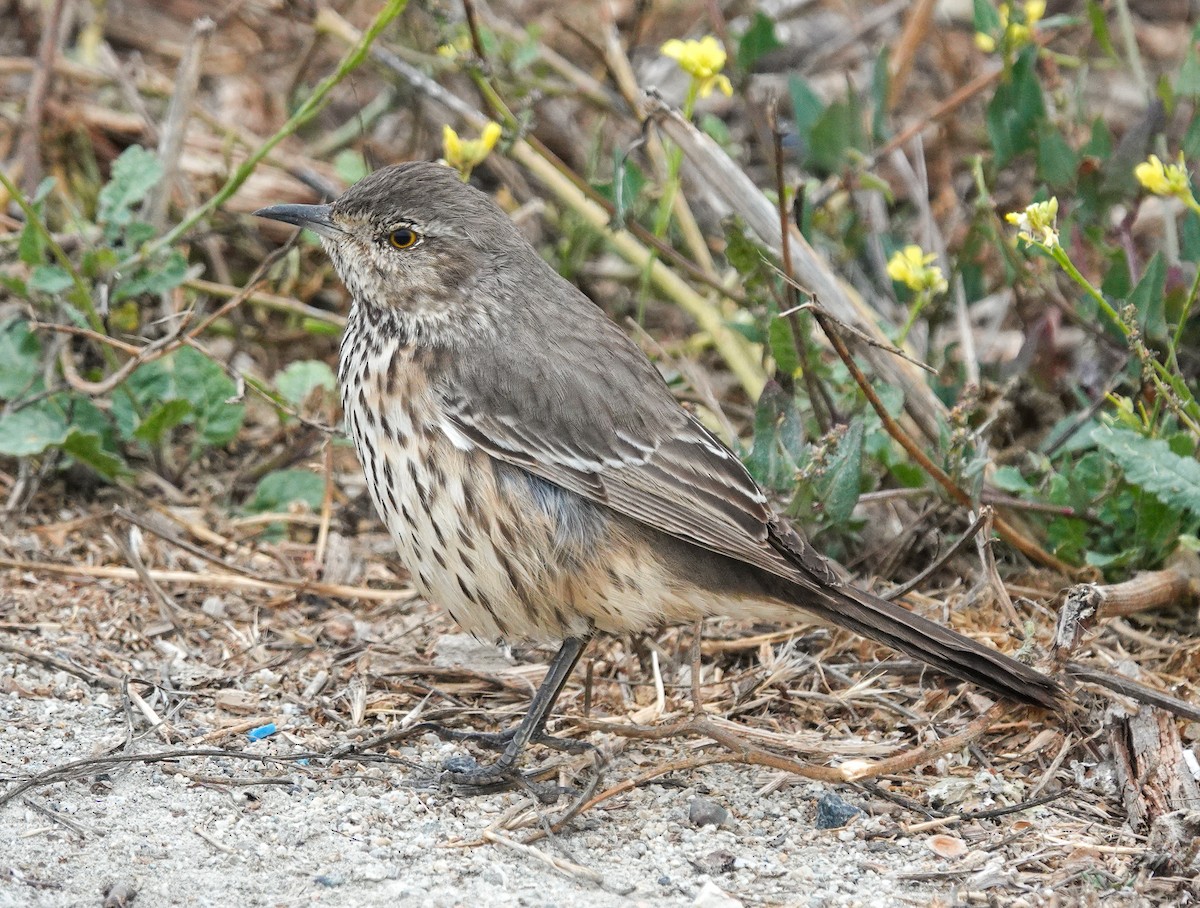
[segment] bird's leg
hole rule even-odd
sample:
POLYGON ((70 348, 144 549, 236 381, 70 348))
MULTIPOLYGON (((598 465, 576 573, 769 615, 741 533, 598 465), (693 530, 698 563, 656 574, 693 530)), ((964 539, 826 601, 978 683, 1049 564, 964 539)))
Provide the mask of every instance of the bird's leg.
MULTIPOLYGON (((565 741, 543 734, 545 723, 565 683, 581 656, 588 641, 584 638, 572 638, 564 640, 543 681, 534 695, 527 714, 517 726, 492 738, 493 742, 504 747, 502 753, 492 764, 476 769, 459 771, 453 770, 447 773, 448 780, 457 784, 475 786, 486 785, 510 778, 516 774, 516 763, 523 749, 531 742, 545 743, 565 750, 585 750, 589 747, 572 741, 569 745, 565 741)), ((462 737, 478 740, 468 733, 462 737)))

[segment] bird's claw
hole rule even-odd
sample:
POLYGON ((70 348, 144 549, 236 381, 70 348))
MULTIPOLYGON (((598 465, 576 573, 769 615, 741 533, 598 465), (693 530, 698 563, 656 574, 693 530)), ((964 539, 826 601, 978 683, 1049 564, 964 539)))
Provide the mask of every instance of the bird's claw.
POLYGON ((514 788, 522 788, 532 793, 544 804, 554 804, 564 790, 558 785, 535 782, 534 774, 524 774, 513 764, 502 759, 482 767, 470 755, 456 755, 443 762, 444 770, 441 776, 441 782, 452 787, 456 794, 475 795, 494 793, 514 788))

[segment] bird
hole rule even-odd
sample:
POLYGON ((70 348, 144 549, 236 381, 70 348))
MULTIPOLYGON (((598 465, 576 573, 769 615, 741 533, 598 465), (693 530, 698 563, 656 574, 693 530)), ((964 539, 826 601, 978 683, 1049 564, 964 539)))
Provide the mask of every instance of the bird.
POLYGON ((493 199, 441 163, 415 161, 378 168, 329 204, 280 204, 254 214, 315 231, 352 299, 337 367, 345 424, 363 468, 370 495, 420 595, 444 608, 459 625, 481 639, 558 644, 558 650, 523 719, 490 742, 502 751, 492 764, 451 771, 457 783, 483 785, 518 777, 521 752, 531 742, 555 743, 544 729, 553 705, 590 639, 599 634, 636 633, 719 615, 778 621, 805 615, 881 643, 1009 700, 1056 710, 1064 694, 1058 682, 1039 671, 858 587, 782 517, 733 451, 678 402, 652 361, 602 309, 542 258, 493 199))

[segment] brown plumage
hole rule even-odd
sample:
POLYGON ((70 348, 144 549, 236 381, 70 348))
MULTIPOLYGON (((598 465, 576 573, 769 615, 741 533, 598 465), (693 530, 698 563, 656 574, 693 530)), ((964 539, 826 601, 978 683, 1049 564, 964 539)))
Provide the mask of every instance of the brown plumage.
POLYGON ((339 365, 346 421, 364 468, 372 496, 421 594, 447 608, 461 625, 482 637, 565 641, 550 675, 500 762, 471 778, 492 779, 510 772, 522 744, 540 735, 545 716, 588 637, 597 632, 629 632, 718 614, 782 619, 798 610, 893 647, 950 674, 1015 700, 1054 708, 1062 692, 1055 682, 1025 665, 852 585, 778 516, 735 455, 677 403, 651 362, 593 303, 543 261, 490 199, 438 164, 415 163, 380 169, 328 206, 282 205, 258 213, 316 230, 353 298, 339 365))

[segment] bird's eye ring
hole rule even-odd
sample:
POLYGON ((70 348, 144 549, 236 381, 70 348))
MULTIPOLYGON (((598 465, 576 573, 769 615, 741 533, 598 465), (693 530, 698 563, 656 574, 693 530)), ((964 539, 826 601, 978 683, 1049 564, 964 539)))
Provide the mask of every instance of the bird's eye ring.
POLYGON ((421 236, 415 231, 406 227, 400 227, 390 232, 388 236, 388 241, 394 248, 403 250, 411 248, 419 242, 421 236))

